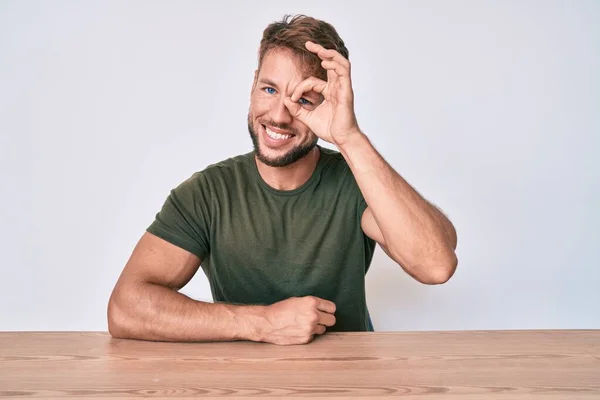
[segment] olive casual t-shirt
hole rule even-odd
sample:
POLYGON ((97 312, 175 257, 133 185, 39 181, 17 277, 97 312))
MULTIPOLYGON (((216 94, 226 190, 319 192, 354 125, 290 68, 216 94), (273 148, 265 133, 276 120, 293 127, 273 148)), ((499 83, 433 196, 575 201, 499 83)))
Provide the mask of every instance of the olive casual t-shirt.
POLYGON ((147 231, 198 256, 202 261, 201 265, 209 281, 214 302, 268 305, 291 297, 313 295, 336 303, 336 324, 327 331, 363 331, 372 330, 365 297, 365 276, 373 257, 375 242, 362 232, 360 220, 366 204, 352 173, 340 152, 318 146, 321 155, 314 172, 307 182, 295 190, 283 191, 270 187, 259 174, 253 152, 228 159, 195 173, 188 179, 173 189, 147 231))

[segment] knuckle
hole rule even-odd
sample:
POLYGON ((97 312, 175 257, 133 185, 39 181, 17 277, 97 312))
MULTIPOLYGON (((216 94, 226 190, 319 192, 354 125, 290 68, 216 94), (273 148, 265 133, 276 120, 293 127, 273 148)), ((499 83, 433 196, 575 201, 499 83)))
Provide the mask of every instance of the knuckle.
POLYGON ((314 325, 315 324, 319 321, 319 316, 317 312, 314 312, 310 314, 309 318, 309 322, 314 325))
POLYGON ((303 335, 312 335, 315 329, 315 325, 313 324, 307 324, 302 327, 301 331, 303 335))

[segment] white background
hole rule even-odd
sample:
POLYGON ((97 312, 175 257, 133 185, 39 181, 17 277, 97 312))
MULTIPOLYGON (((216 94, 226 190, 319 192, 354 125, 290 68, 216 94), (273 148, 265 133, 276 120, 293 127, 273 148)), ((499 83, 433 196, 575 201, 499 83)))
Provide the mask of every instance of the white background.
MULTIPOLYGON (((416 282, 378 250, 367 278, 368 303, 377 330, 600 328, 600 162, 595 158, 600 149, 600 2, 594 1, 337 1, 218 1, 6 1, 0 1, 0 85, 1 253, 0 330, 106 330, 106 305, 112 289, 133 248, 172 188, 204 166, 252 149, 246 126, 250 87, 263 28, 287 13, 303 13, 332 22, 350 49, 359 125, 394 168, 428 199, 442 208, 456 225, 459 238, 457 274, 446 285, 431 287, 416 282)), ((211 300, 208 284, 201 270, 182 291, 198 300, 211 300)))

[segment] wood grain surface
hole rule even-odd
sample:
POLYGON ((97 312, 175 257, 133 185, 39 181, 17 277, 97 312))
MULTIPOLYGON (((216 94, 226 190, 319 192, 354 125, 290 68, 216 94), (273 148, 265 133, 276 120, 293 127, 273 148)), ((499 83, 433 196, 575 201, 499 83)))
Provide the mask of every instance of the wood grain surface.
POLYGON ((140 397, 159 398, 220 398, 237 399, 257 397, 284 398, 371 398, 393 396, 416 399, 600 399, 600 330, 578 330, 574 331, 492 331, 328 333, 305 345, 285 347, 251 342, 205 343, 169 343, 114 339, 104 332, 0 332, 0 398, 66 398, 123 399, 140 397))

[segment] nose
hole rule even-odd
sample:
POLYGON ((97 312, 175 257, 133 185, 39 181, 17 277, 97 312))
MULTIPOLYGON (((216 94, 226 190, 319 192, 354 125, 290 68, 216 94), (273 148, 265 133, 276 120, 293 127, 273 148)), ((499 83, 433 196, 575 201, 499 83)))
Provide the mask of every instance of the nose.
POLYGON ((282 125, 289 124, 292 122, 292 117, 289 111, 285 105, 283 100, 283 96, 281 96, 273 104, 270 114, 271 119, 274 123, 282 125))

